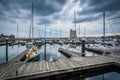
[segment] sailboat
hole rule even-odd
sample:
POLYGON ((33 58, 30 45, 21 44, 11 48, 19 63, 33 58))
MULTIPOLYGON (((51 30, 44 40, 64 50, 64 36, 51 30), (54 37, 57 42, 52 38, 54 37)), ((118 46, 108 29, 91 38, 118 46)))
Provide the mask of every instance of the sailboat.
POLYGON ((98 40, 94 41, 100 45, 98 46, 104 49, 120 49, 120 45, 118 44, 116 39, 114 38, 115 39, 106 38, 105 35, 105 12, 103 12, 103 39, 98 40))
POLYGON ((103 23, 104 21, 103 26, 103 30, 104 38, 101 42, 101 45, 105 45, 103 46, 106 47, 111 48, 109 47, 114 48, 119 46, 119 45, 114 37, 113 41, 112 39, 109 39, 105 38, 105 12, 103 12, 103 23))
POLYGON ((63 41, 61 38, 61 34, 62 30, 60 30, 60 37, 59 44, 62 45, 63 45, 64 42, 63 41))
POLYGON ((32 48, 32 47, 34 44, 33 36, 34 34, 33 35, 34 31, 33 28, 34 30, 33 25, 33 1, 32 3, 32 18, 30 18, 30 29, 29 34, 29 38, 25 44, 27 48, 30 48, 28 49, 32 48), (31 36, 31 32, 32 34, 32 39, 31 36))
POLYGON ((33 46, 28 52, 26 55, 26 61, 25 59, 26 62, 34 60, 37 58, 39 58, 40 51, 39 53, 38 48, 37 46, 33 46))
MULTIPOLYGON (((27 44, 32 46, 32 48, 29 48, 29 50, 27 54, 26 55, 26 60, 25 61, 27 62, 33 60, 38 57, 39 57, 40 52, 38 50, 38 46, 34 45, 32 44, 34 44, 34 40, 31 41, 33 42, 27 44)), ((32 4, 32 22, 31 20, 32 24, 32 27, 31 25, 32 29, 32 39, 33 39, 33 35, 34 31, 33 30, 34 29, 33 25, 34 27, 33 22, 33 1, 32 4)))

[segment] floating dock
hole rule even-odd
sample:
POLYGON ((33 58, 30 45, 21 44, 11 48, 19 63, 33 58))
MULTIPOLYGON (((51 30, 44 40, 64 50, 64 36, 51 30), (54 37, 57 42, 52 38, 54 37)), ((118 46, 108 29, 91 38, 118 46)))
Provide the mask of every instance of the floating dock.
POLYGON ((72 57, 74 57, 81 56, 77 54, 77 53, 67 49, 61 48, 59 48, 59 52, 60 52, 64 55, 69 58, 72 57))
POLYGON ((119 55, 120 51, 120 47, 119 49, 110 48, 100 47, 96 47, 92 46, 94 47, 85 47, 86 50, 98 53, 99 54, 104 54, 102 53, 106 52, 106 54, 115 54, 119 55))

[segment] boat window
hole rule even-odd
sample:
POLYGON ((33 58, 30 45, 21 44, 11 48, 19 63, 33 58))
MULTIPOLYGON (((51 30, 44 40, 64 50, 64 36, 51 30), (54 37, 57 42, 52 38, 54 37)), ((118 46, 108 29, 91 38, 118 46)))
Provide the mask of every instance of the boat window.
POLYGON ((107 44, 107 46, 114 46, 111 44, 107 44))
POLYGON ((114 45, 118 46, 120 45, 116 44, 114 45))
POLYGON ((106 43, 101 43, 101 45, 106 45, 106 43))

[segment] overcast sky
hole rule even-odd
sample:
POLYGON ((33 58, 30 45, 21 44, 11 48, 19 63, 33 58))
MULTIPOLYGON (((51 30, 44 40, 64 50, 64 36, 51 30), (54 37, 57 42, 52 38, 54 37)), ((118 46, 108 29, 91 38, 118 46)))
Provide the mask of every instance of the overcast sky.
MULTIPOLYGON (((47 37, 50 37, 50 28, 51 30, 51 37, 56 37, 54 36, 60 37, 60 29, 62 33, 61 36, 64 37, 69 37, 69 33, 70 29, 75 29, 74 22, 74 9, 76 12, 77 34, 79 37, 79 24, 80 26, 80 36, 83 36, 84 34, 84 28, 86 32, 86 35, 102 35, 103 31, 103 13, 105 10, 106 16, 106 34, 116 34, 120 33, 120 0, 33 0, 34 2, 34 36, 37 37, 44 37, 45 27, 45 23, 47 26, 47 37)), ((30 28, 30 24, 32 5, 32 0, 0 0, 0 34, 5 34, 7 35, 14 34, 16 37, 17 33, 17 23, 19 27, 19 33, 18 37, 28 37, 30 28)))

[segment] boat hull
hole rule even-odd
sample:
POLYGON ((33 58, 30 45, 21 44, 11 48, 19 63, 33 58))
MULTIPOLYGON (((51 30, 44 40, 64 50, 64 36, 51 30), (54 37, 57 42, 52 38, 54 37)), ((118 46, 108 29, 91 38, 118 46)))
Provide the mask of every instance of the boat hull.
POLYGON ((25 62, 36 61, 40 59, 40 53, 37 53, 37 54, 28 59, 25 60, 25 62))

